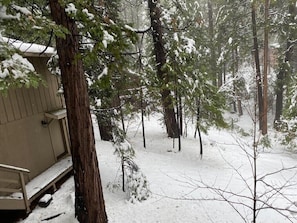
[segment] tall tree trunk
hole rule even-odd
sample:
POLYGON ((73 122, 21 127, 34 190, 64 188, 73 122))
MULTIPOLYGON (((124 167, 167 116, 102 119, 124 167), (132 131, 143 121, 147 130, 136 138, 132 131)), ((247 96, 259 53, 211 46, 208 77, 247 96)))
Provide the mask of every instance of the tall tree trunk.
POLYGON ((217 65, 215 53, 214 33, 214 29, 213 12, 213 5, 212 0, 208 0, 208 22, 209 28, 208 26, 210 45, 210 64, 211 76, 213 83, 214 86, 217 86, 217 65))
POLYGON ((233 48, 232 53, 232 70, 233 86, 233 98, 234 96, 232 104, 233 106, 233 111, 231 112, 237 113, 237 108, 236 103, 238 96, 238 92, 237 87, 238 89, 237 85, 238 81, 236 81, 236 64, 235 62, 236 58, 235 51, 233 48))
POLYGON ((197 112, 196 115, 196 128, 194 133, 194 137, 196 140, 196 135, 198 131, 199 138, 200 148, 200 157, 202 160, 203 152, 202 136, 201 133, 200 128, 199 124, 200 126, 200 99, 196 99, 197 112))
POLYGON ((58 24, 67 28, 70 33, 66 35, 66 38, 56 38, 56 42, 59 59, 59 64, 61 71, 68 117, 69 123, 69 129, 74 173, 75 189, 75 214, 79 222, 85 223, 90 222, 103 223, 107 222, 107 218, 101 183, 100 175, 95 147, 94 133, 90 113, 89 101, 87 88, 82 61, 79 57, 79 34, 74 20, 68 17, 64 8, 60 5, 59 0, 51 0, 50 3, 51 14, 54 21, 58 24))
POLYGON ((179 122, 180 136, 184 135, 183 134, 183 111, 182 100, 181 95, 180 93, 178 98, 179 110, 179 122))
POLYGON ((160 82, 161 88, 160 92, 161 94, 161 99, 164 112, 164 116, 167 133, 169 137, 176 138, 178 137, 177 122, 175 116, 173 99, 172 98, 170 89, 167 86, 169 82, 169 77, 167 69, 165 68, 166 60, 166 54, 164 46, 163 37, 163 33, 162 26, 160 18, 161 18, 161 11, 158 5, 160 0, 148 0, 148 5, 150 12, 150 17, 151 23, 154 48, 155 57, 156 61, 157 75, 160 82))
MULTIPOLYGON (((242 95, 239 91, 237 87, 237 94, 236 92, 237 98, 237 105, 238 115, 241 116, 243 115, 242 102, 242 95)), ((239 70, 239 62, 238 49, 236 46, 235 51, 235 68, 237 74, 239 70)))
POLYGON ((142 131, 143 140, 143 144, 144 148, 146 148, 146 144, 145 129, 144 120, 145 110, 143 98, 143 90, 141 85, 140 90, 140 99, 141 115, 142 131))
POLYGON ((263 114, 263 105, 262 86, 262 80, 260 66, 259 52, 258 45, 257 31, 256 18, 256 4, 254 0, 251 4, 252 4, 252 24, 253 42, 254 46, 253 47, 255 61, 256 71, 256 76, 257 90, 257 94, 259 113, 259 129, 262 130, 262 126, 263 120, 262 122, 263 114))
MULTIPOLYGON (((283 67, 281 67, 277 75, 276 88, 276 106, 274 122, 274 127, 277 128, 280 121, 280 118, 282 114, 283 108, 283 97, 284 87, 285 71, 283 67)), ((282 64, 281 66, 283 66, 282 64)), ((287 44, 288 46, 288 43, 287 44)))
MULTIPOLYGON (((283 108, 283 102, 284 84, 285 80, 288 75, 288 69, 287 65, 288 61, 291 65, 292 63, 292 59, 294 47, 294 42, 293 44, 294 37, 291 32, 292 32, 291 28, 287 28, 289 29, 285 31, 290 35, 286 37, 287 39, 286 49, 285 53, 285 57, 282 61, 280 65, 280 69, 278 75, 277 73, 276 92, 276 110, 274 122, 274 127, 278 128, 278 123, 282 114, 283 108)), ((295 19, 297 12, 294 1, 289 6, 290 22, 295 22, 295 19)))
MULTIPOLYGON (((238 80, 234 80, 233 83, 234 96, 235 96, 233 103, 233 108, 234 112, 238 112, 238 115, 241 116, 243 115, 242 103, 241 100, 242 94, 241 94, 238 86, 239 82, 238 80)), ((238 48, 233 46, 232 55, 232 61, 233 59, 232 68, 232 75, 234 79, 236 79, 238 78, 236 74, 238 73, 239 68, 238 53, 238 48)))
MULTIPOLYGON (((98 121, 98 125, 101 137, 102 140, 107 141, 113 141, 113 128, 114 128, 112 119, 111 108, 113 107, 112 102, 115 98, 116 96, 111 92, 113 92, 112 88, 112 84, 108 84, 103 90, 103 95, 105 95, 101 98, 102 104, 101 108, 107 110, 97 112, 96 115, 98 121)), ((116 21, 117 17, 117 8, 113 5, 115 1, 111 1, 99 0, 98 3, 101 8, 105 11, 103 19, 107 21, 110 17, 113 21, 116 21)))
POLYGON ((110 113, 111 111, 108 109, 103 109, 95 112, 99 128, 101 139, 101 140, 108 141, 113 141, 113 129, 111 117, 112 117, 110 113))
POLYGON ((263 115, 262 122, 263 120, 262 130, 262 134, 265 135, 267 134, 267 122, 268 104, 268 82, 267 78, 268 74, 269 56, 269 48, 268 44, 269 42, 268 38, 269 32, 269 23, 268 25, 269 10, 270 0, 265 0, 265 10, 264 17, 265 21, 264 34, 264 58, 263 81, 263 115))

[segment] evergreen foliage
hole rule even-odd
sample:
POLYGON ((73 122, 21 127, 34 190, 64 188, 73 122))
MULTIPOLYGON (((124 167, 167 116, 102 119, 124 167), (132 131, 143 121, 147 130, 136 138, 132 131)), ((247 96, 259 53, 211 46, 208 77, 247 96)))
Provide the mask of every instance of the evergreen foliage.
POLYGON ((147 200, 151 193, 149 189, 148 181, 147 181, 146 177, 142 172, 134 160, 135 155, 135 151, 125 138, 125 134, 120 129, 116 128, 114 132, 114 140, 115 154, 119 157, 121 161, 122 177, 122 187, 124 192, 127 192, 128 200, 132 203, 139 202, 145 200, 147 200))
POLYGON ((282 92, 281 104, 278 108, 282 109, 278 112, 279 117, 276 117, 275 124, 276 129, 284 134, 283 141, 284 144, 294 148, 296 144, 295 137, 296 139, 296 117, 297 113, 296 106, 296 100, 297 90, 296 86, 297 82, 296 76, 297 72, 297 64, 295 60, 296 52, 296 39, 297 35, 296 22, 297 24, 296 15, 297 13, 295 0, 290 0, 283 4, 277 2, 273 2, 273 11, 279 13, 273 13, 272 27, 278 41, 278 68, 277 66, 278 77, 275 83, 275 92, 282 92))
MULTIPOLYGON (((147 6, 145 1, 129 1, 130 7, 136 7, 143 10, 139 19, 135 14, 127 15, 127 11, 120 13, 128 3, 121 1, 109 1, 99 4, 100 1, 82 0, 71 1, 61 0, 60 3, 65 7, 68 14, 78 25, 80 41, 80 54, 76 57, 83 60, 88 82, 92 107, 98 117, 107 123, 111 120, 116 153, 121 159, 127 179, 126 185, 129 189, 132 200, 146 199, 147 181, 133 160, 134 154, 133 148, 123 145, 124 137, 118 133, 118 122, 122 117, 121 111, 126 117, 140 111, 141 91, 145 96, 145 111, 160 111, 161 103, 160 89, 169 89, 177 107, 179 97, 186 117, 197 117, 197 124, 205 133, 210 126, 223 127, 227 126, 223 116, 229 102, 244 98, 249 99, 256 95, 256 91, 247 89, 248 82, 240 73, 240 66, 246 62, 251 63, 252 39, 250 11, 251 1, 244 0, 212 1, 212 12, 205 2, 190 0, 172 1, 166 0, 160 2, 162 28, 164 32, 164 49, 166 53, 166 62, 162 68, 166 73, 166 83, 159 79, 156 74, 155 63, 152 50, 153 44, 150 38, 151 29, 147 29, 149 19, 144 10, 147 6), (208 13, 212 13, 213 27, 210 26, 208 13), (142 28, 137 30, 130 27, 142 28)), ((296 17, 289 12, 290 4, 296 8, 296 0, 283 2, 277 1, 271 2, 271 37, 279 44, 277 70, 285 73, 285 78, 275 83, 275 89, 280 88, 278 82, 282 81, 285 94, 283 111, 279 127, 285 133, 285 142, 295 139, 296 133, 297 67, 294 59, 286 59, 289 42, 291 47, 295 49, 297 33, 296 17)), ((1 35, 20 40, 54 46, 53 36, 64 38, 70 32, 63 27, 57 25, 49 18, 50 12, 46 1, 40 0, 19 1, 3 0, 0 7, 0 15, 1 35)), ((10 87, 37 86, 41 79, 20 53, 1 40, 0 45, 0 92, 6 92, 10 87)), ((253 1, 257 6, 257 25, 260 31, 264 26, 262 1, 253 1)), ((58 57, 53 57, 49 63, 53 65, 51 71, 58 73, 57 65, 58 57)), ((260 48, 263 44, 261 30, 258 35, 260 48)), ((269 145, 267 140, 262 144, 269 145)))
POLYGON ((36 72, 32 64, 26 59, 21 56, 21 52, 19 52, 11 46, 4 41, 0 35, 0 92, 6 94, 10 88, 19 87, 37 87, 41 79, 39 75, 36 72))
MULTIPOLYGON (((22 1, 17 3, 13 1, 2 1, 0 7, 0 26, 4 28, 0 30, 1 33, 0 38, 0 57, 1 61, 0 68, 0 91, 6 93, 9 88, 14 87, 37 87, 39 83, 44 83, 41 78, 36 72, 32 64, 27 59, 23 58, 22 52, 20 52, 14 48, 12 43, 14 40, 7 40, 3 37, 7 37, 23 41, 33 41, 30 43, 41 43, 36 39, 49 39, 49 33, 51 33, 61 37, 64 37, 67 32, 65 28, 58 26, 51 20, 44 16, 38 5, 31 2, 22 1)), ((45 2, 39 1, 40 5, 45 2)))
MULTIPOLYGON (((189 116, 197 116, 197 104, 192 102, 200 101, 201 113, 201 123, 198 124, 206 131, 209 126, 214 125, 218 127, 226 127, 222 114, 225 108, 225 96, 219 92, 217 87, 212 85, 211 69, 209 65, 209 56, 210 48, 207 33, 207 27, 205 23, 205 18, 203 14, 203 7, 196 1, 166 1, 159 7, 162 7, 162 23, 164 26, 164 34, 165 50, 167 53, 166 63, 164 67, 168 74, 169 84, 165 86, 177 95, 182 98, 182 102, 185 110, 189 116)), ((160 101, 159 90, 165 87, 156 77, 154 68, 152 66, 153 62, 153 58, 148 56, 147 58, 142 58, 145 71, 145 75, 143 75, 143 82, 148 89, 149 96, 156 102, 160 101)), ((146 47, 145 52, 150 52, 150 42, 146 47)))

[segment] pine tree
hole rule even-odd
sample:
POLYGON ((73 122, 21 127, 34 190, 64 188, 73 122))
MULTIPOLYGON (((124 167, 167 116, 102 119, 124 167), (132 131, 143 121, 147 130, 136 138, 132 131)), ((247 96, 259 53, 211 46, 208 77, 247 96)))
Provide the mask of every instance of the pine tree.
POLYGON ((289 81, 293 75, 294 69, 296 72, 296 63, 293 58, 295 50, 295 45, 294 41, 296 38, 296 27, 292 24, 296 24, 296 17, 297 11, 295 6, 297 1, 289 1, 288 4, 285 4, 285 8, 283 5, 279 5, 273 6, 279 11, 284 12, 278 14, 284 15, 283 22, 279 23, 280 19, 277 17, 273 20, 278 23, 275 25, 277 31, 282 31, 278 34, 279 36, 279 41, 286 44, 281 44, 279 50, 280 50, 279 55, 278 62, 279 60, 279 65, 277 77, 275 90, 276 94, 276 105, 274 123, 274 127, 278 129, 281 128, 281 118, 283 114, 284 107, 285 101, 285 85, 290 85, 295 82, 289 81))
POLYGON ((164 118, 167 132, 168 136, 173 138, 177 138, 179 134, 177 127, 177 122, 175 116, 174 106, 173 99, 171 95, 171 92, 168 86, 170 82, 169 76, 169 72, 170 72, 166 66, 166 55, 165 44, 163 34, 164 36, 163 26, 161 20, 161 10, 160 6, 159 1, 148 0, 148 6, 150 13, 151 26, 152 30, 152 34, 154 46, 154 51, 156 63, 156 71, 159 83, 162 105, 164 112, 164 118))
POLYGON ((50 5, 51 13, 54 21, 59 25, 66 27, 69 32, 66 34, 66 38, 56 38, 57 49, 59 57, 59 66, 60 66, 65 98, 67 109, 67 115, 69 122, 69 131, 71 143, 71 150, 73 163, 75 186, 75 213, 79 222, 107 222, 107 217, 106 213, 97 158, 92 122, 90 114, 90 108, 87 88, 82 61, 79 57, 79 50, 80 46, 79 39, 79 34, 75 20, 71 18, 60 4, 58 0, 51 0, 50 5))
POLYGON ((263 93, 262 76, 260 68, 259 48, 257 32, 256 10, 256 2, 255 0, 251 2, 252 25, 253 39, 253 50, 255 61, 256 73, 257 93, 257 97, 259 113, 259 126, 260 130, 262 130, 263 124, 263 93))

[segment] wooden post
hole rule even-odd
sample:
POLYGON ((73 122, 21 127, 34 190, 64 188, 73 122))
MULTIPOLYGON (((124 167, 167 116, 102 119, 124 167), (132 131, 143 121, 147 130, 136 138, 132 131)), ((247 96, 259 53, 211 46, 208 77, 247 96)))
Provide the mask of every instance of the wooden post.
POLYGON ((23 173, 21 172, 19 172, 20 183, 21 185, 23 198, 24 204, 26 208, 26 212, 29 213, 30 211, 30 202, 29 202, 26 190, 26 187, 23 173))

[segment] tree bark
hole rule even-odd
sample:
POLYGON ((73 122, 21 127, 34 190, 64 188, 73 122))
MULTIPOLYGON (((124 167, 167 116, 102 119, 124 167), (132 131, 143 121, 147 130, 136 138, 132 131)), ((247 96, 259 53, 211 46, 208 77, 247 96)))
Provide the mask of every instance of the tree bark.
POLYGON ((180 136, 184 135, 183 134, 183 111, 182 100, 181 95, 180 93, 178 97, 179 111, 179 128, 180 136))
POLYGON ((173 101, 170 90, 167 86, 169 82, 169 77, 167 69, 165 68, 166 60, 166 54, 164 46, 162 25, 160 20, 161 16, 161 9, 157 6, 160 2, 157 0, 148 0, 148 6, 150 11, 150 15, 152 31, 153 40, 154 46, 154 50, 156 62, 157 74, 159 80, 161 84, 161 90, 160 88, 162 107, 163 105, 165 123, 168 136, 174 138, 178 138, 177 122, 175 116, 174 106, 173 101))
POLYGON ((203 152, 202 136, 201 133, 200 128, 199 124, 200 126, 200 100, 198 99, 196 99, 197 112, 196 117, 196 128, 194 133, 194 137, 196 140, 196 137, 197 131, 199 136, 200 150, 200 157, 202 160, 203 152))
POLYGON ((215 52, 214 33, 214 29, 213 10, 213 5, 212 0, 208 0, 207 7, 208 5, 208 22, 209 28, 208 26, 210 45, 210 68, 212 81, 214 86, 217 86, 218 83, 217 78, 218 78, 217 73, 217 65, 215 52))
POLYGON ((57 51, 59 56, 59 64, 61 72, 68 118, 74 174, 75 188, 75 214, 79 222, 84 223, 90 222, 103 223, 108 222, 106 213, 97 158, 95 147, 94 133, 90 113, 89 101, 87 88, 82 61, 79 56, 79 34, 74 20, 68 17, 64 8, 60 5, 59 0, 51 0, 50 3, 51 14, 54 21, 59 25, 66 27, 70 33, 64 38, 56 38, 57 51))
POLYGON ((113 129, 110 111, 109 109, 103 110, 105 109, 98 111, 95 112, 99 128, 101 139, 101 140, 106 141, 113 141, 113 129))
POLYGON ((268 38, 269 32, 269 23, 268 25, 269 10, 270 0, 265 0, 265 10, 264 17, 265 21, 264 34, 264 58, 263 81, 263 107, 262 130, 262 134, 265 135, 267 134, 267 122, 268 104, 268 82, 267 78, 268 74, 269 56, 269 48, 268 44, 269 42, 268 38))
POLYGON ((143 97, 143 90, 141 85, 140 90, 140 97, 141 117, 142 128, 143 144, 144 148, 146 148, 146 143, 145 130, 144 119, 145 111, 143 97))
POLYGON ((257 92, 258 92, 257 96, 258 100, 259 118, 259 129, 262 130, 262 126, 263 122, 262 120, 263 116, 263 105, 262 86, 262 80, 260 66, 259 52, 258 45, 257 31, 256 18, 256 4, 254 0, 251 4, 252 4, 252 25, 253 41, 254 47, 253 47, 255 62, 256 70, 256 74, 257 92))
MULTIPOLYGON (((237 105, 237 107, 238 115, 241 116, 243 115, 242 100, 242 95, 239 91, 237 87, 236 89, 237 105)), ((235 48, 234 52, 234 56, 235 70, 237 74, 239 70, 239 61, 238 50, 239 49, 235 48)))
MULTIPOLYGON (((283 101, 284 85, 286 77, 288 76, 290 71, 288 72, 287 64, 288 62, 292 65, 292 60, 294 48, 294 42, 293 44, 294 37, 291 32, 292 32, 289 27, 286 31, 289 35, 287 38, 287 42, 286 46, 285 57, 283 61, 281 62, 280 67, 279 73, 277 74, 276 91, 276 110, 274 122, 274 127, 278 128, 278 123, 282 114, 283 108, 283 101)), ((290 22, 295 22, 295 17, 297 13, 296 10, 295 3, 292 2, 289 6, 290 22)))

